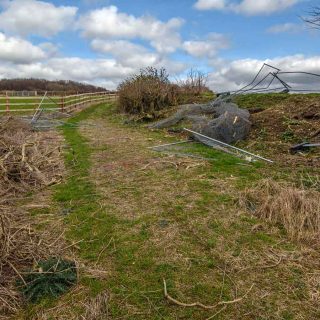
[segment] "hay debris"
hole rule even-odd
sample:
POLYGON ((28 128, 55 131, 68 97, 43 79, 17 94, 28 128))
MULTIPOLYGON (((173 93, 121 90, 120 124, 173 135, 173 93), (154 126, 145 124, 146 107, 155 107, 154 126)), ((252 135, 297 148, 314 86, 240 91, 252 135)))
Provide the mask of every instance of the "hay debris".
POLYGON ((107 292, 103 292, 99 294, 94 298, 90 299, 85 305, 85 313, 81 318, 81 319, 86 320, 107 320, 109 317, 108 307, 109 295, 107 292))
POLYGON ((21 297, 15 290, 15 281, 21 276, 21 272, 41 259, 44 259, 57 252, 57 246, 50 248, 50 244, 56 235, 52 229, 50 235, 48 230, 36 230, 37 219, 31 216, 22 207, 18 207, 17 202, 29 192, 33 193, 38 190, 49 185, 59 182, 64 171, 63 161, 60 152, 60 141, 57 134, 53 132, 33 132, 31 127, 25 122, 12 118, 8 118, 0 121, 0 314, 5 316, 17 311, 22 301, 21 297))
POLYGON ((32 132, 30 127, 25 123, 19 120, 10 119, 0 124, 0 192, 2 204, 24 192, 33 191, 42 187, 51 185, 60 181, 63 165, 60 155, 60 146, 54 134, 49 132, 46 133, 32 132))
POLYGON ((319 203, 320 192, 314 190, 300 189, 292 185, 279 183, 269 179, 264 179, 254 188, 245 191, 245 207, 259 217, 266 220, 283 226, 291 240, 318 242, 320 234, 320 201, 319 203))

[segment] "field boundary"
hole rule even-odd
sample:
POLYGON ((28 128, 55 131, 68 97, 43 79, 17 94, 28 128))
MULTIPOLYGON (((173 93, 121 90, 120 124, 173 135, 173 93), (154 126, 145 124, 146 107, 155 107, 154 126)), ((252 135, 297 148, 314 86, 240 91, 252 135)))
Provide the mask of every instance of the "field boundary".
POLYGON ((0 113, 23 112, 34 112, 40 107, 46 111, 52 111, 69 112, 81 106, 87 105, 91 105, 95 103, 114 101, 118 97, 117 93, 113 92, 89 92, 91 93, 86 93, 66 95, 64 94, 52 96, 46 94, 42 95, 32 96, 16 96, 5 94, 7 95, 0 95, 0 113))

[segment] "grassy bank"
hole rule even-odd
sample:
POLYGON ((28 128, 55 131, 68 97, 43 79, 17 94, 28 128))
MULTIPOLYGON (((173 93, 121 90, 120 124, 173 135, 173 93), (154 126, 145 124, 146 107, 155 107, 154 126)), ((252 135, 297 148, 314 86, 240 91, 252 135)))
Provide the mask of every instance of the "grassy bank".
POLYGON ((299 102, 308 102, 309 98, 311 100, 320 97, 320 93, 299 94, 277 93, 258 93, 254 94, 248 94, 240 95, 235 98, 235 102, 242 108, 253 109, 253 108, 258 109, 256 108, 266 109, 274 107, 278 104, 285 103, 291 103, 293 104, 299 102))

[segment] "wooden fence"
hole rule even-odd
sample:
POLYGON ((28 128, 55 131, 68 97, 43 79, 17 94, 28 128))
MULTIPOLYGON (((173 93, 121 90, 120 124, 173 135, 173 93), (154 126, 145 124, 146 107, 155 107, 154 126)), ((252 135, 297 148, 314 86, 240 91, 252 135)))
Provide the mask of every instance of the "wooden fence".
POLYGON ((103 92, 96 92, 92 93, 87 93, 67 95, 63 94, 59 95, 49 95, 50 93, 40 96, 41 95, 33 96, 17 96, 10 94, 0 94, 0 113, 23 112, 35 112, 39 107, 45 111, 52 111, 69 112, 79 107, 89 105, 96 103, 103 102, 114 101, 117 97, 117 93, 103 92))

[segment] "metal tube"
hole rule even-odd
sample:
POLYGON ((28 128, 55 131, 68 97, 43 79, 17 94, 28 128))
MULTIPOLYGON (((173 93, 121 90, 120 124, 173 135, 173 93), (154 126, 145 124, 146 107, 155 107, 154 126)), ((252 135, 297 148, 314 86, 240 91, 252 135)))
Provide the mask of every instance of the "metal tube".
POLYGON ((34 114, 32 119, 31 122, 32 124, 36 119, 36 117, 43 102, 47 94, 47 91, 46 91, 37 109, 34 114))
POLYGON ((190 142, 194 142, 191 140, 185 140, 187 141, 183 141, 172 143, 160 145, 149 147, 147 148, 150 149, 154 149, 163 147, 175 145, 188 143, 190 142))
POLYGON ((233 146, 218 140, 212 138, 204 135, 200 133, 184 128, 185 131, 189 132, 204 138, 212 141, 216 143, 224 146, 238 151, 249 155, 256 158, 263 160, 270 163, 273 163, 273 161, 254 154, 247 151, 233 146))

